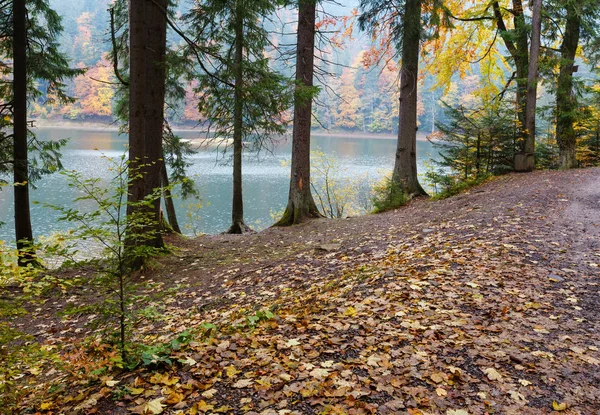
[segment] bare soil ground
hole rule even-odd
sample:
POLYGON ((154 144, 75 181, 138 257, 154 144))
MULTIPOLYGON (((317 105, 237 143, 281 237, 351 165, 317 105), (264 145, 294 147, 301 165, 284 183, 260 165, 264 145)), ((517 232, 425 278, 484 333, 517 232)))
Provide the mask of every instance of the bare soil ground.
POLYGON ((63 363, 43 367, 43 373, 30 365, 20 368, 16 389, 26 387, 35 392, 19 395, 13 413, 120 413, 345 414, 544 414, 555 413, 600 414, 600 267, 600 168, 504 176, 459 196, 440 201, 417 199, 404 208, 377 215, 337 220, 318 220, 290 228, 271 228, 257 234, 204 236, 196 239, 170 238, 174 253, 133 278, 141 299, 133 306, 140 314, 134 326, 134 341, 147 344, 166 344, 186 329, 193 329, 192 341, 166 354, 174 364, 159 364, 126 372, 104 369, 115 352, 102 341, 89 342, 102 331, 92 323, 99 317, 93 306, 105 293, 83 286, 52 292, 36 305, 24 304, 27 314, 10 318, 10 327, 32 335, 34 340, 58 352, 63 363), (85 312, 64 312, 90 303, 85 312))

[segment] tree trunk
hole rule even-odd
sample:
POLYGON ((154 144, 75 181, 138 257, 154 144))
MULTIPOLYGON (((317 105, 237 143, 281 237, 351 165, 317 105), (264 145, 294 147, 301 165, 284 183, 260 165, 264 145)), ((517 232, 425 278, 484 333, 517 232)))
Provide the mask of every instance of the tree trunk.
MULTIPOLYGON (((146 181, 147 195, 161 186, 161 166, 164 165, 163 159, 163 133, 166 73, 165 55, 166 51, 166 13, 168 6, 168 0, 146 0, 146 27, 148 39, 145 64, 147 81, 146 86, 146 111, 145 120, 146 124, 145 155, 148 161, 147 176, 143 179, 146 181)), ((149 245, 159 249, 164 246, 160 230, 160 224, 158 220, 152 225, 153 239, 149 241, 149 245)), ((153 201, 153 217, 160 219, 160 194, 153 201)))
POLYGON ((163 199, 164 199, 167 216, 169 227, 175 232, 180 234, 182 233, 178 223, 176 212, 170 188, 169 179, 167 170, 166 165, 163 157, 163 161, 161 163, 161 186, 163 189, 163 199))
POLYGON ((528 135, 526 126, 527 122, 527 115, 528 111, 527 106, 529 67, 529 54, 528 31, 521 0, 513 0, 514 21, 516 54, 514 56, 515 64, 517 72, 517 92, 516 96, 517 102, 517 111, 519 123, 520 143, 521 151, 526 152, 525 148, 528 135))
MULTIPOLYGON (((127 214, 147 212, 153 221, 142 229, 134 229, 133 233, 143 233, 142 245, 160 248, 164 246, 160 230, 160 197, 154 198, 151 206, 142 206, 138 204, 160 186, 160 171, 162 152, 162 137, 164 114, 165 77, 166 19, 167 0, 158 0, 151 2, 147 0, 130 0, 129 7, 130 50, 129 145, 130 172, 131 178, 128 201, 127 214)), ((141 265, 138 259, 134 259, 134 265, 141 265)))
POLYGON ((278 226, 285 226, 300 223, 307 219, 321 217, 310 190, 310 143, 313 92, 314 56, 316 12, 316 0, 302 0, 299 5, 298 21, 296 70, 296 89, 294 99, 294 114, 290 186, 288 203, 282 218, 274 225, 278 226))
POLYGON ((523 151, 526 156, 526 162, 525 171, 532 171, 535 166, 534 151, 535 153, 536 119, 537 89, 538 69, 538 64, 540 48, 541 16, 541 0, 533 0, 532 17, 532 29, 528 68, 526 109, 525 120, 525 127, 527 135, 525 141, 523 151))
POLYGON ((576 133, 574 129, 574 124, 576 116, 577 102, 572 90, 573 88, 573 77, 575 56, 579 41, 581 21, 580 17, 575 5, 571 3, 567 3, 566 8, 567 12, 566 25, 560 50, 561 52, 561 58, 556 99, 557 111, 556 137, 559 148, 559 160, 561 168, 566 169, 577 167, 576 152, 576 133))
POLYGON ((509 33, 502 16, 500 7, 498 2, 494 1, 492 5, 497 28, 515 64, 516 80, 517 85, 516 96, 518 127, 519 134, 517 144, 524 153, 525 149, 525 144, 527 137, 526 123, 528 79, 529 69, 528 33, 521 0, 513 0, 513 20, 515 34, 509 33))
POLYGON ((244 222, 242 190, 242 163, 243 141, 243 52, 244 36, 243 5, 241 0, 237 0, 235 16, 235 46, 234 63, 235 85, 234 93, 233 144, 233 189, 232 212, 232 224, 226 233, 240 234, 251 230, 244 222))
POLYGON ((27 13, 25 0, 13 0, 13 28, 14 32, 13 47, 13 110, 14 114, 13 147, 13 154, 15 229, 16 242, 19 255, 18 260, 19 266, 24 266, 28 263, 31 263, 35 256, 32 248, 33 238, 30 213, 27 135, 27 77, 26 60, 27 36, 26 17, 27 13))
POLYGON ((393 191, 400 190, 411 196, 427 194, 419 183, 417 174, 416 151, 417 116, 417 85, 421 22, 421 0, 406 0, 403 22, 400 86, 399 122, 397 148, 392 179, 393 191))

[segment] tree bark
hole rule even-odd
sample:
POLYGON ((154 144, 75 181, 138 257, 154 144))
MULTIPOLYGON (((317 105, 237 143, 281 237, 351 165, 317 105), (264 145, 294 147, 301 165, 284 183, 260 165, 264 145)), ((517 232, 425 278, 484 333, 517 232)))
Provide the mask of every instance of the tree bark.
POLYGON ((537 90, 538 70, 538 66, 540 47, 541 25, 541 12, 542 0, 533 0, 532 19, 532 28, 527 84, 527 91, 525 125, 527 134, 524 145, 524 152, 527 157, 526 171, 532 171, 535 166, 534 151, 535 153, 536 121, 537 90))
POLYGON ((293 128, 291 174, 288 203, 282 218, 274 225, 279 226, 286 226, 300 223, 308 219, 322 217, 318 210, 310 189, 310 146, 313 91, 315 33, 316 15, 316 0, 301 0, 299 4, 298 20, 296 68, 296 87, 294 99, 294 119, 293 128))
POLYGON ((581 21, 580 16, 573 3, 567 3, 566 8, 567 13, 566 24, 563 39, 560 50, 561 52, 561 58, 556 99, 557 111, 556 137, 559 149, 559 161, 561 169, 568 169, 577 167, 576 152, 576 134, 574 127, 577 106, 577 102, 572 90, 573 88, 573 77, 575 56, 579 41, 581 21))
POLYGON ((163 189, 163 199, 164 199, 167 216, 168 223, 171 229, 175 232, 180 234, 182 233, 178 223, 176 212, 170 188, 169 179, 167 169, 164 160, 161 163, 161 185, 163 189))
MULTIPOLYGON (((166 21, 167 0, 129 0, 130 55, 129 140, 130 180, 127 214, 131 215, 138 212, 148 212, 153 221, 142 229, 134 229, 134 233, 140 232, 144 234, 142 244, 148 246, 159 248, 164 246, 160 230, 160 197, 153 198, 151 207, 143 207, 138 204, 160 186, 160 171, 162 152, 162 137, 164 114, 165 77, 166 21)), ((133 260, 137 265, 141 265, 138 260, 133 260)))
POLYGON ((527 136, 526 125, 527 101, 527 97, 529 65, 528 37, 522 3, 520 0, 513 0, 513 19, 515 34, 514 36, 510 34, 504 22, 499 4, 496 0, 492 4, 497 28, 503 40, 505 45, 511 56, 515 65, 516 79, 517 86, 516 93, 516 98, 518 126, 519 135, 518 140, 518 144, 522 151, 525 151, 524 147, 527 136))
POLYGON ((243 4, 241 0, 237 0, 235 16, 235 40, 234 63, 235 85, 234 89, 233 148, 233 187, 232 210, 232 224, 226 233, 240 234, 250 230, 244 221, 242 190, 242 163, 243 141, 243 53, 244 37, 243 4))
POLYGON ((421 22, 421 0, 406 0, 403 21, 402 46, 400 81, 399 123, 397 147, 392 178, 392 191, 399 190, 410 196, 425 195, 426 193, 419 183, 417 174, 416 151, 417 116, 417 85, 421 22))
POLYGON ((19 255, 18 260, 19 266, 24 266, 33 261, 35 255, 32 248, 33 240, 30 211, 27 137, 28 133, 27 126, 27 34, 26 18, 27 13, 25 0, 13 0, 13 29, 14 33, 13 44, 13 110, 14 114, 13 131, 13 156, 15 227, 16 242, 19 255))

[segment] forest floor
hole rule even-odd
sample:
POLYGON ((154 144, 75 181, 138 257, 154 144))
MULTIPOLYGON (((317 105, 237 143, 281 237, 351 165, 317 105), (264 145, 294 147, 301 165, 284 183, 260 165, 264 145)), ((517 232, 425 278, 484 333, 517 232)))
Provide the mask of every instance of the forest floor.
MULTIPOLYGON (((81 283, 91 271, 80 270, 78 282, 45 292, 37 302, 21 301, 21 312, 4 318, 5 329, 20 333, 0 350, 10 369, 0 369, 0 384, 6 413, 162 414, 445 414, 600 414, 600 168, 505 175, 461 195, 439 201, 419 199, 402 208, 381 214, 337 220, 319 220, 289 228, 271 228, 257 234, 205 236, 196 239, 170 238, 173 254, 159 258, 152 268, 134 277, 136 319, 133 327, 135 343, 157 345, 144 354, 149 365, 120 371, 116 350, 105 343, 105 329, 92 324, 101 317, 99 302, 105 291, 81 283)), ((14 287, 0 295, 6 301, 23 289, 14 287)))

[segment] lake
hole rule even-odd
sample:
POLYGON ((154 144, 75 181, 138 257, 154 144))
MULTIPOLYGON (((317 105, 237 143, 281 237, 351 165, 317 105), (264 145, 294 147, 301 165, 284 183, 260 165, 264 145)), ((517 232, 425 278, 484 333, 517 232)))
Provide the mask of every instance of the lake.
MULTIPOLYGON (((186 234, 201 233, 215 234, 226 230, 230 224, 232 189, 232 169, 214 149, 204 148, 190 158, 193 164, 189 171, 195 179, 203 207, 199 210, 194 208, 195 200, 175 199, 180 225, 186 234)), ((273 223, 271 214, 282 210, 286 205, 289 186, 289 168, 284 162, 291 159, 291 136, 278 144, 272 153, 249 154, 244 158, 243 171, 244 208, 246 223, 255 229, 263 229, 273 223)), ((364 138, 313 134, 312 146, 335 159, 339 166, 337 177, 340 182, 368 177, 370 181, 380 178, 393 167, 396 142, 389 138, 364 138)), ((110 157, 118 157, 123 154, 128 138, 119 135, 116 131, 99 129, 93 130, 66 128, 36 128, 35 133, 42 139, 70 138, 69 143, 63 153, 63 162, 65 169, 81 171, 85 177, 109 177, 106 167, 106 161, 101 158, 102 153, 110 157)), ((67 186, 66 178, 59 173, 42 178, 31 192, 30 200, 57 205, 72 205, 77 194, 75 190, 67 186)), ((67 229, 70 225, 57 220, 58 213, 39 204, 33 204, 31 210, 34 236, 47 235, 67 229)), ((12 242, 14 237, 13 222, 13 200, 10 188, 4 188, 0 193, 0 219, 7 224, 0 228, 0 239, 12 242)), ((428 141, 417 141, 417 154, 420 172, 424 171, 423 163, 429 159, 437 157, 438 151, 428 141)), ((198 138, 199 132, 187 131, 177 133, 184 138, 192 140, 198 138)))

